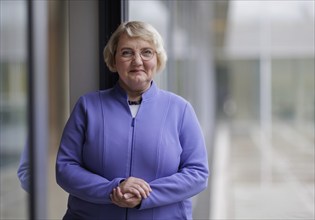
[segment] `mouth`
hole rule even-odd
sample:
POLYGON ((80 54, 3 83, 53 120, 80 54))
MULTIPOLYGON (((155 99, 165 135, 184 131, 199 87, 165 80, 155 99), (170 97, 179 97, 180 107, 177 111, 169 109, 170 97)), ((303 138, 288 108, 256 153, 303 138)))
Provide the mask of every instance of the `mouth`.
POLYGON ((132 73, 141 73, 146 72, 142 69, 133 69, 128 72, 132 73))

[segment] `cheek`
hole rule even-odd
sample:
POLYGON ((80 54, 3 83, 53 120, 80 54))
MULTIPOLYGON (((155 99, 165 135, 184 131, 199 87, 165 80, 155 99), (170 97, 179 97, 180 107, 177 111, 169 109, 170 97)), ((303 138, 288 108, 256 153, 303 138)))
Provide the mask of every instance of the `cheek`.
POLYGON ((152 71, 150 72, 155 72, 157 68, 157 62, 155 59, 154 61, 146 63, 146 66, 145 64, 146 69, 152 71))
POLYGON ((127 65, 125 61, 125 64, 124 62, 120 62, 116 60, 115 63, 115 67, 118 73, 119 72, 123 72, 127 69, 127 65))

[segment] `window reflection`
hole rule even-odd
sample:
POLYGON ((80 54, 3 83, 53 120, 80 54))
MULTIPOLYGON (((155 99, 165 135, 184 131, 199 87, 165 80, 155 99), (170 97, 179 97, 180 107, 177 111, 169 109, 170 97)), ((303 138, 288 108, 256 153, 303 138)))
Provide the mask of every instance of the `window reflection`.
MULTIPOLYGON (((28 93, 27 82, 28 78, 27 55, 27 21, 29 18, 27 12, 27 1, 23 0, 5 0, 0 2, 0 119, 0 219, 28 219, 28 199, 29 197, 22 187, 17 175, 19 164, 22 158, 22 153, 26 145, 28 121, 27 116, 27 103, 28 93)), ((48 166, 48 170, 38 175, 48 179, 47 184, 48 191, 47 206, 48 211, 47 216, 50 219, 59 219, 63 216, 66 206, 66 193, 61 190, 57 185, 55 179, 54 167, 56 151, 60 138, 62 129, 69 113, 69 58, 68 31, 69 33, 68 19, 68 1, 47 1, 47 8, 48 14, 44 14, 48 19, 48 25, 47 30, 48 40, 47 51, 49 59, 48 63, 49 67, 49 85, 43 89, 49 89, 49 125, 50 129, 49 138, 49 146, 40 146, 48 149, 49 155, 42 155, 43 158, 48 156, 47 164, 41 164, 42 168, 48 166)), ((36 18, 43 19, 37 13, 36 18)), ((29 162, 27 156, 25 162, 29 162)), ((29 169, 28 165, 24 168, 29 169)))
POLYGON ((17 175, 17 170, 19 163, 21 154, 25 144, 27 129, 27 77, 26 36, 26 1, 1 1, 0 4, 0 65, 0 113, 1 117, 0 124, 0 187, 0 202, 1 206, 0 210, 0 219, 23 219, 27 218, 27 201, 26 194, 21 187, 17 175))

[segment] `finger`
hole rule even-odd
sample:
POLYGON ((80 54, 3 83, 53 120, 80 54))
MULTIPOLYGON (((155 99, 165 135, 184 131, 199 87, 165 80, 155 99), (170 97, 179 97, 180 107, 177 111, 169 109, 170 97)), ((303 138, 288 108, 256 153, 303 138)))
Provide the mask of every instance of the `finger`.
POLYGON ((145 184, 143 188, 144 188, 148 196, 152 191, 152 190, 150 186, 146 181, 145 184))
POLYGON ((126 204, 126 200, 122 198, 123 196, 119 191, 119 189, 115 188, 114 190, 113 188, 113 192, 114 193, 110 194, 110 196, 112 203, 120 207, 128 207, 130 206, 127 202, 126 204))
POLYGON ((143 181, 141 185, 145 190, 146 188, 146 191, 151 192, 152 190, 149 184, 150 183, 148 183, 145 181, 143 181))
POLYGON ((135 193, 139 198, 139 193, 144 198, 148 197, 150 193, 152 190, 149 184, 145 181, 139 178, 131 177, 128 178, 120 184, 121 189, 122 187, 122 192, 125 193, 130 192, 135 193), (138 193, 133 190, 130 189, 133 188, 138 191, 140 192, 138 193))
POLYGON ((117 195, 117 196, 119 199, 123 199, 124 198, 121 188, 118 186, 115 191, 117 195))
POLYGON ((116 187, 118 188, 113 189, 113 197, 114 201, 119 202, 117 203, 121 203, 123 200, 123 195, 120 189, 121 188, 116 187))
POLYGON ((134 188, 135 186, 135 190, 136 190, 140 193, 140 197, 145 198, 147 198, 148 194, 147 196, 148 192, 147 189, 142 187, 139 185, 135 185, 134 188))
POLYGON ((150 194, 151 190, 150 186, 149 188, 147 183, 143 184, 145 183, 142 183, 138 185, 134 185, 133 187, 140 192, 140 193, 143 198, 147 198, 150 194))
POLYGON ((141 203, 142 199, 134 196, 134 197, 131 198, 126 200, 126 204, 127 204, 129 208, 133 208, 141 203))
POLYGON ((152 190, 150 186, 147 182, 142 179, 137 179, 135 183, 139 185, 144 189, 149 192, 149 191, 153 191, 152 190))
POLYGON ((145 187, 149 189, 150 189, 150 185, 144 180, 139 178, 134 177, 130 177, 128 178, 123 182, 128 186, 129 184, 134 185, 132 184, 137 184, 143 187, 145 187))
POLYGON ((125 193, 123 196, 126 200, 131 198, 134 197, 135 197, 135 195, 131 193, 125 193))
POLYGON ((136 197, 141 198, 141 194, 140 193, 136 188, 132 186, 132 188, 131 186, 128 190, 127 188, 127 193, 131 193, 132 194, 136 197))
POLYGON ((146 192, 147 196, 152 190, 150 186, 147 182, 142 179, 140 179, 136 178, 135 184, 137 184, 146 192))
POLYGON ((113 192, 110 196, 111 196, 111 200, 115 202, 116 202, 120 199, 118 197, 116 187, 115 189, 114 187, 113 192))
POLYGON ((110 198, 113 204, 118 205, 119 205, 117 202, 116 193, 114 191, 116 190, 114 189, 112 194, 110 194, 110 198))

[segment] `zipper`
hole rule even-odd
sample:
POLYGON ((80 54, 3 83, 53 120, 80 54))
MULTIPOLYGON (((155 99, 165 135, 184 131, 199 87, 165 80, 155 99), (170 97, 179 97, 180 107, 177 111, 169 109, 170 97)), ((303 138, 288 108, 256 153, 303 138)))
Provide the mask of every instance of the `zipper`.
POLYGON ((135 122, 135 118, 132 118, 131 126, 132 128, 132 136, 131 145, 131 149, 130 154, 131 152, 130 159, 129 174, 129 176, 131 176, 132 170, 133 152, 134 144, 134 132, 135 122))
POLYGON ((126 211, 125 220, 128 220, 128 210, 130 209, 126 208, 126 211))
POLYGON ((135 118, 133 116, 131 125, 134 129, 135 119, 135 118))
MULTIPOLYGON (((134 143, 134 131, 135 123, 135 119, 133 116, 131 124, 132 129, 132 133, 131 148, 130 153, 131 153, 130 157, 129 172, 129 176, 131 176, 132 170, 133 153, 134 143)), ((125 219, 128 220, 128 213, 129 209, 127 207, 126 210, 126 214, 125 219)))

